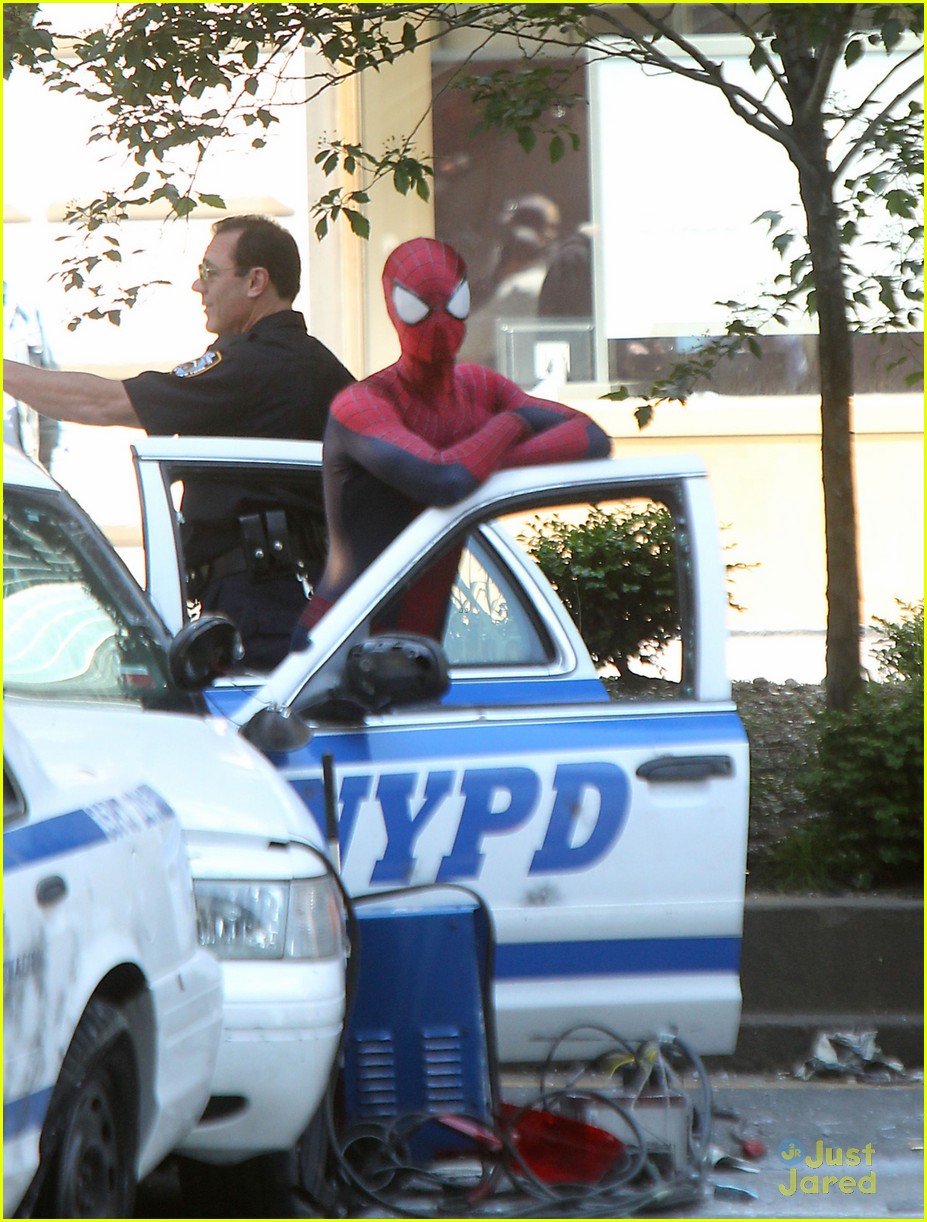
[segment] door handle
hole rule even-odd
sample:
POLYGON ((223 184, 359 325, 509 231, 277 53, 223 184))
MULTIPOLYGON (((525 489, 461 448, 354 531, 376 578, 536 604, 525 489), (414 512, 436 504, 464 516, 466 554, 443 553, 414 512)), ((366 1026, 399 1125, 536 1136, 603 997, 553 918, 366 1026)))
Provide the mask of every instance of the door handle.
POLYGON ((65 897, 68 889, 65 880, 60 876, 54 875, 41 880, 36 887, 36 896, 38 904, 43 907, 55 904, 65 897))
POLYGON ((652 759, 641 764, 636 771, 637 776, 648 781, 657 782, 680 782, 706 779, 713 776, 722 777, 733 776, 734 766, 732 758, 726 755, 667 756, 652 759))

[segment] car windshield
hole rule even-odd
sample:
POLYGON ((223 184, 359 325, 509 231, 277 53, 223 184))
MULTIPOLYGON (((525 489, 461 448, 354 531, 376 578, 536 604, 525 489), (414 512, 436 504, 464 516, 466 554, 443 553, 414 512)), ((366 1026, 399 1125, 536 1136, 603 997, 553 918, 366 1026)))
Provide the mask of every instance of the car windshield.
POLYGON ((178 697, 170 678, 164 632, 146 608, 131 579, 62 496, 5 486, 3 583, 4 693, 70 700, 102 700, 154 706, 176 705, 178 697))

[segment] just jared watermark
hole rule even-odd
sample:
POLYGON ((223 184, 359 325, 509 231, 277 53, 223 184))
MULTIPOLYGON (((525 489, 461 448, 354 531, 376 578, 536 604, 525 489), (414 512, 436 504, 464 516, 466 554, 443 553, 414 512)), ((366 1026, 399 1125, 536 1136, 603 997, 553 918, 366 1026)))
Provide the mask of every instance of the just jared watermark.
POLYGON ((819 1139, 808 1153, 798 1141, 786 1140, 778 1146, 779 1157, 788 1168, 786 1182, 778 1185, 780 1194, 790 1197, 797 1194, 814 1195, 842 1194, 847 1195, 857 1193, 874 1194, 876 1190, 876 1173, 873 1163, 875 1148, 870 1142, 862 1147, 828 1147, 819 1139))

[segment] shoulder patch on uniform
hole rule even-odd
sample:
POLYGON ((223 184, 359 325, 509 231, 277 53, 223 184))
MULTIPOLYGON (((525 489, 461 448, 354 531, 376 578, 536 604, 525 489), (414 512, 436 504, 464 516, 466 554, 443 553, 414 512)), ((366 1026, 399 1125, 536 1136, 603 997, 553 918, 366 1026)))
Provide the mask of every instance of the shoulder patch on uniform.
POLYGON ((173 375, 182 378, 194 377, 217 365, 222 360, 221 353, 215 350, 209 350, 196 359, 178 365, 172 371, 173 375))

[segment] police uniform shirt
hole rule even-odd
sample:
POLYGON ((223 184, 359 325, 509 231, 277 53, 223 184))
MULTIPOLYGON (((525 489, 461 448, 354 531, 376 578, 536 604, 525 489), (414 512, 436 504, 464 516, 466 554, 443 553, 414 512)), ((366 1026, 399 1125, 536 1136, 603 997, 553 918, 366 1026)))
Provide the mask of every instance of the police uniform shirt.
MULTIPOLYGON (((245 333, 219 339, 202 356, 176 367, 171 373, 147 371, 123 383, 143 427, 152 435, 260 437, 321 441, 331 399, 355 378, 321 342, 307 334, 303 314, 289 309, 264 317, 245 333)), ((185 560, 190 568, 208 563, 239 544, 238 514, 281 506, 281 498, 270 488, 266 500, 255 502, 253 494, 228 482, 186 488, 182 505, 185 560)))
POLYGON ((245 333, 217 340, 202 356, 178 366, 169 373, 147 371, 123 383, 142 426, 152 435, 263 437, 311 440, 322 439, 329 404, 336 393, 355 380, 344 366, 321 342, 307 334, 303 315, 290 309, 264 317, 245 333))

